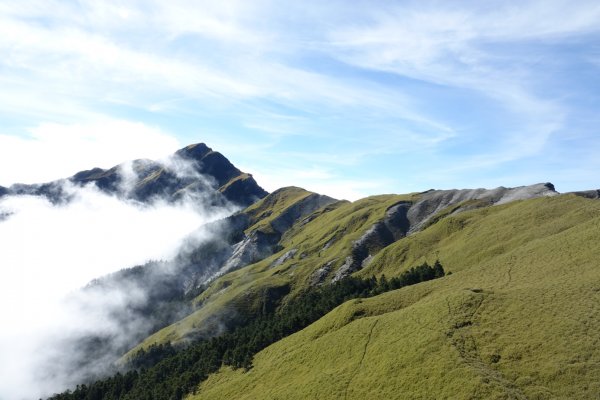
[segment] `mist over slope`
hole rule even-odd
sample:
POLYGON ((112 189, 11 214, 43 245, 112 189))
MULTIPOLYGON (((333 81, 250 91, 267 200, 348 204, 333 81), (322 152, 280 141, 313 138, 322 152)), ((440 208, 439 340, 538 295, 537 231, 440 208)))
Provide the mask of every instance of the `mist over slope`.
POLYGON ((182 301, 187 287, 180 273, 184 267, 189 274, 203 267, 184 262, 180 255, 206 241, 222 241, 217 222, 266 194, 249 175, 242 172, 221 155, 201 143, 182 148, 170 158, 158 161, 142 160, 127 162, 106 170, 98 168, 77 173, 70 178, 43 184, 27 185, 15 184, 0 191, 0 242, 2 246, 2 278, 0 282, 0 300, 7 329, 0 332, 0 373, 3 377, 0 387, 0 398, 18 399, 40 397, 104 374, 123 353, 158 327, 183 316, 188 308, 182 301), (208 222, 215 222, 211 228, 203 228, 208 222))

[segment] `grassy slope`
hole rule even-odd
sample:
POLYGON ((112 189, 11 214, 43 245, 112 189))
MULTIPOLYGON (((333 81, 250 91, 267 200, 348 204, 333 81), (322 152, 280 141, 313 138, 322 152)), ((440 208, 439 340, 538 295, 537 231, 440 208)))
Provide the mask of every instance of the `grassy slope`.
MULTIPOLYGON (((152 344, 169 342, 178 343, 202 328, 213 332, 219 330, 220 317, 225 314, 230 315, 240 312, 251 312, 260 306, 261 295, 269 288, 291 285, 293 291, 301 290, 307 283, 312 273, 331 260, 337 266, 342 264, 345 256, 349 253, 352 241, 356 239, 377 220, 383 217, 386 209, 398 201, 412 198, 412 195, 381 195, 363 199, 353 203, 345 202, 338 202, 316 211, 311 222, 303 224, 300 222, 284 235, 281 242, 284 249, 278 253, 262 261, 225 275, 216 280, 210 287, 195 300, 198 310, 180 321, 161 330, 150 336, 127 354, 129 355, 141 348, 146 348, 152 344), (292 248, 298 249, 296 255, 291 259, 276 267, 271 266, 276 259, 292 248), (322 250, 329 241, 328 249, 322 250)), ((289 187, 275 192, 243 211, 252 217, 252 226, 247 231, 258 229, 270 231, 268 223, 289 207, 311 194, 303 189, 289 187)))
POLYGON ((281 399, 332 398, 391 399, 493 398, 498 399, 595 398, 600 391, 600 202, 564 194, 558 197, 517 202, 449 217, 410 237, 397 242, 379 254, 363 274, 382 273, 391 276, 425 259, 431 261, 437 257, 453 274, 442 279, 402 289, 365 300, 346 303, 306 329, 271 346, 258 354, 250 371, 224 369, 203 384, 194 399, 281 399))
POLYGON ((313 193, 297 187, 285 187, 276 191, 242 211, 251 218, 251 225, 247 230, 247 232, 259 229, 265 232, 271 232, 270 223, 273 220, 288 208, 309 196, 313 193))

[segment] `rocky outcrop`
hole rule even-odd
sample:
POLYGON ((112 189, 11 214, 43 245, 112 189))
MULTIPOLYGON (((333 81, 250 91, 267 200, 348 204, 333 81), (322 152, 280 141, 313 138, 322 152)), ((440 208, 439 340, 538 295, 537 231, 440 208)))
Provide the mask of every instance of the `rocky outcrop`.
MULTIPOLYGON (((336 200, 327 196, 312 193, 290 205, 279 213, 276 217, 271 220, 269 225, 273 230, 267 229, 259 228, 245 234, 241 240, 233 245, 231 254, 216 274, 215 277, 243 267, 261 260, 274 254, 281 249, 279 242, 284 234, 296 223, 314 212, 318 209, 336 201, 336 200)), ((293 257, 297 251, 290 251, 287 257, 293 257)), ((272 214, 262 214, 263 218, 268 218, 272 214)), ((278 193, 274 193, 270 196, 278 196, 278 193)), ((268 196, 265 201, 269 202, 268 196)))
POLYGON ((485 206, 502 204, 518 200, 524 200, 539 197, 554 196, 559 194, 551 183, 541 183, 533 185, 511 188, 500 187, 493 189, 440 190, 433 190, 422 193, 419 199, 410 209, 407 216, 410 224, 409 234, 420 230, 436 215, 441 211, 453 206, 463 205, 457 208, 451 212, 456 213, 474 208, 474 204, 461 204, 471 201, 479 201, 479 206, 485 206))
MULTIPOLYGON (((401 202, 389 208, 382 219, 369 228, 360 238, 353 243, 350 254, 334 275, 331 282, 335 282, 350 274, 363 268, 377 252, 403 237, 419 231, 427 226, 442 212, 454 207, 447 215, 454 214, 478 207, 502 204, 518 200, 524 200, 539 197, 554 196, 559 194, 551 183, 542 183, 533 185, 511 188, 500 187, 495 189, 442 190, 432 190, 423 192, 415 202, 401 202)), ((586 198, 595 194, 586 192, 586 198)))
POLYGON ((295 256, 298 250, 294 248, 286 252, 281 256, 276 259, 275 261, 271 263, 270 267, 273 268, 277 267, 281 265, 295 256))
POLYGON ((410 228, 410 224, 407 215, 413 203, 406 201, 401 201, 387 209, 382 220, 378 221, 373 225, 357 240, 353 243, 350 256, 347 257, 344 263, 338 270, 332 281, 335 282, 348 275, 364 267, 370 256, 387 246, 405 236, 410 228))
MULTIPOLYGON (((260 224, 261 218, 270 218, 272 213, 261 213, 258 218, 253 211, 244 210, 222 220, 208 225, 202 228, 212 231, 215 239, 211 240, 180 254, 178 264, 187 266, 182 273, 186 277, 185 284, 186 293, 193 291, 198 287, 226 273, 239 269, 268 257, 281 250, 280 241, 283 235, 296 223, 300 223, 308 216, 320 208, 337 201, 327 196, 312 193, 290 204, 284 209, 266 226, 260 224)), ((271 267, 275 267, 294 257, 298 249, 291 249, 272 263, 271 267)), ((265 198, 263 202, 269 204, 276 202, 278 197, 287 189, 283 188, 265 198)))
POLYGON ((241 241, 233 245, 231 254, 217 273, 216 276, 219 276, 231 271, 239 269, 245 266, 259 261, 273 254, 279 249, 278 242, 279 238, 277 235, 267 234, 260 231, 253 231, 241 241))
POLYGON ((322 285, 327 277, 330 273, 333 267, 333 265, 337 259, 335 259, 328 262, 313 272, 310 278, 309 284, 312 286, 322 285))
POLYGON ((580 191, 574 192, 570 192, 574 195, 590 199, 600 199, 600 189, 596 190, 580 191))

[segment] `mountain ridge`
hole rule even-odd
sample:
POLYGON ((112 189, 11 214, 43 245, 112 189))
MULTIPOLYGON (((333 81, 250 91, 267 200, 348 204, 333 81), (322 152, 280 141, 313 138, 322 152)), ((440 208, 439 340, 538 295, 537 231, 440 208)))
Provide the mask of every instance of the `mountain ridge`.
POLYGON ((224 367, 201 385, 190 399, 238 399, 367 398, 373 399, 402 398, 592 398, 598 390, 598 355, 593 343, 598 337, 597 307, 592 306, 600 276, 594 254, 598 251, 600 203, 571 194, 518 201, 489 208, 472 210, 449 217, 389 247, 358 275, 395 276, 407 266, 438 258, 452 274, 442 279, 416 285, 363 300, 349 301, 306 329, 268 347, 256 355, 251 371, 224 367), (534 224, 535 230, 524 229, 534 224))
MULTIPOLYGON (((127 354, 133 360, 141 347, 151 352, 153 343, 173 343, 176 352, 186 352, 187 344, 223 333, 268 310, 285 309, 285 304, 321 285, 334 286, 333 279, 358 242, 364 243, 372 258, 350 275, 384 282, 419 264, 440 259, 448 275, 443 278, 384 293, 371 298, 346 301, 319 320, 256 353, 249 370, 223 366, 193 389, 188 389, 188 399, 366 398, 587 398, 598 390, 599 360, 593 345, 600 319, 589 318, 600 275, 594 256, 600 248, 600 202, 581 194, 559 194, 545 184, 537 184, 524 191, 533 198, 514 199, 525 188, 505 189, 491 203, 478 194, 469 196, 459 191, 374 196, 354 202, 333 201, 300 218, 280 236, 279 248, 268 257, 217 277, 192 302, 195 310, 127 354), (394 210, 432 198, 429 209, 437 212, 420 214, 419 229, 409 234, 402 217, 394 222, 394 210), (381 223, 390 230, 400 228, 398 239, 387 245, 363 237, 381 223), (313 280, 315 272, 328 266, 321 280, 313 280), (440 199, 451 199, 444 208, 438 209, 440 199), (499 202, 507 192, 511 201, 499 202), (208 329, 202 335, 197 328, 208 329)), ((309 195, 298 188, 285 188, 241 213, 238 231, 250 238, 254 229, 274 233, 272 220, 309 195)))
MULTIPOLYGON (((315 322, 260 350, 246 369, 233 369, 224 363, 219 371, 193 381, 201 385, 181 387, 170 397, 195 399, 364 398, 582 398, 600 389, 600 358, 594 351, 593 340, 599 340, 600 323, 585 316, 596 314, 587 298, 595 299, 600 272, 595 266, 600 244, 600 190, 560 194, 550 182, 512 188, 431 190, 418 193, 374 195, 350 203, 292 186, 267 194, 246 174, 201 142, 178 150, 176 158, 199 163, 194 171, 208 173, 212 195, 237 198, 242 207, 232 215, 202 227, 213 234, 208 241, 186 246, 174 260, 157 262, 122 271, 97 281, 90 290, 113 282, 145 285, 151 296, 135 316, 152 322, 153 330, 123 351, 118 368, 124 372, 143 356, 166 369, 173 355, 234 330, 266 315, 275 315, 304 296, 359 278, 382 286, 415 267, 442 262, 447 277, 381 293, 367 299, 349 299, 315 322), (527 321, 532 321, 555 335, 551 336, 527 321), (557 307, 549 295, 565 303, 557 307), (569 322, 569 315, 575 315, 578 323, 569 322), (568 338, 578 341, 569 348, 568 338), (565 370, 570 378, 559 378, 565 370)), ((158 193, 173 199, 207 188, 206 180, 182 180, 151 160, 136 160, 130 164, 136 173, 131 198, 143 202, 158 193)), ((120 191, 117 179, 120 165, 108 170, 96 169, 78 172, 75 182, 91 183, 110 192, 120 191)), ((80 398, 66 393, 55 399, 80 398)))
POLYGON ((143 203, 159 198, 174 201, 186 195, 204 196, 209 204, 222 205, 227 201, 243 208, 266 196, 267 192, 258 185, 251 174, 243 173, 220 153, 213 150, 204 143, 196 143, 178 150, 165 162, 142 159, 122 163, 107 169, 95 167, 89 170, 80 171, 68 178, 39 184, 14 184, 7 188, 0 187, 0 195, 29 195, 44 196, 53 202, 69 201, 69 193, 63 189, 65 184, 71 184, 79 187, 91 184, 103 192, 139 201, 143 203))
MULTIPOLYGON (((440 218, 477 208, 488 207, 503 200, 527 197, 533 198, 559 195, 551 184, 542 183, 533 185, 513 188, 432 191, 402 195, 373 196, 353 202, 343 202, 331 200, 324 206, 303 218, 297 218, 277 240, 272 236, 269 242, 266 238, 275 231, 272 223, 280 217, 278 213, 293 206, 298 201, 316 195, 294 187, 282 188, 230 218, 235 219, 245 214, 255 215, 260 221, 245 222, 238 230, 243 230, 246 239, 238 244, 251 242, 254 250, 261 246, 269 251, 260 252, 261 257, 232 267, 234 282, 242 273, 234 270, 252 268, 257 271, 253 279, 240 281, 240 285, 225 283, 218 277, 208 290, 194 301, 201 306, 186 318, 152 335, 128 353, 129 355, 152 344, 171 342, 180 344, 214 330, 210 321, 216 320, 227 325, 234 323, 236 313, 230 310, 241 307, 247 312, 255 312, 248 308, 248 291, 250 287, 260 297, 261 291, 286 286, 320 285, 329 282, 335 282, 366 267, 379 251, 424 227, 424 223, 439 213, 440 218), (334 213, 333 221, 340 223, 331 236, 327 234, 319 240, 320 244, 312 244, 321 225, 328 226, 332 221, 318 219, 329 213, 334 213), (271 275, 271 270, 292 263, 299 264, 292 268, 305 271, 301 278, 283 279, 283 274, 271 275), (277 210, 277 198, 286 198, 285 207, 277 210), (420 209, 417 213, 410 213, 413 207, 420 209), (410 229, 411 223, 418 225, 418 229, 410 229), (307 247, 302 249, 301 242, 307 243, 307 247)), ((262 300, 255 300, 249 302, 258 306, 262 300)), ((224 276, 224 282, 232 281, 224 276)))

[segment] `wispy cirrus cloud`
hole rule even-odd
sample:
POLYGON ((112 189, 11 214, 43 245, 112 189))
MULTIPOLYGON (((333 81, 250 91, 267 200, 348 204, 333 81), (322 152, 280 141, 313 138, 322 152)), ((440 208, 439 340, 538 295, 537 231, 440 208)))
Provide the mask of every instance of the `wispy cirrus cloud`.
POLYGON ((541 2, 537 1, 522 4, 494 3, 450 7, 443 4, 426 2, 413 6, 389 4, 380 9, 373 9, 365 19, 369 22, 330 31, 329 50, 340 60, 364 69, 386 72, 433 84, 469 90, 496 101, 499 107, 509 112, 512 124, 503 135, 502 146, 488 150, 485 155, 479 149, 460 167, 466 169, 474 166, 495 165, 537 154, 542 150, 552 134, 561 130, 567 122, 568 107, 558 98, 549 98, 542 87, 552 83, 543 71, 544 61, 555 56, 550 48, 565 41, 585 40, 585 36, 600 32, 597 22, 600 17, 600 8, 592 2, 573 3, 562 1, 541 2))
POLYGON ((438 1, 356 2, 351 8, 342 2, 308 2, 283 6, 273 1, 215 3, 211 2, 155 1, 60 2, 51 0, 1 4, 0 9, 0 63, 3 91, 0 95, 0 118, 22 121, 73 123, 104 117, 149 121, 177 134, 182 141, 205 141, 227 154, 236 154, 239 142, 259 142, 264 152, 243 154, 240 162, 265 168, 265 153, 271 151, 269 163, 301 163, 303 157, 285 158, 291 153, 311 155, 295 138, 310 138, 315 148, 332 154, 320 161, 325 168, 337 168, 342 176, 356 173, 335 160, 342 159, 334 149, 375 176, 383 166, 363 155, 367 147, 369 155, 420 153, 410 161, 426 168, 452 164, 467 182, 471 167, 485 168, 491 175, 508 163, 542 156, 580 118, 593 118, 590 105, 582 116, 579 103, 587 95, 593 103, 595 83, 584 84, 578 74, 584 64, 591 70, 597 69, 589 43, 600 34, 596 25, 600 11, 594 2, 569 3, 561 0, 516 2, 466 2, 452 5, 438 1))
POLYGON ((267 99, 314 112, 327 108, 358 106, 368 109, 388 108, 404 114, 409 118, 409 101, 398 93, 360 79, 353 82, 337 78, 335 74, 319 73, 307 65, 301 65, 287 58, 290 46, 300 51, 310 52, 310 45, 306 48, 295 38, 282 35, 281 25, 259 22, 272 14, 281 20, 282 14, 273 4, 260 2, 250 6, 235 3, 217 6, 208 2, 196 6, 172 1, 168 6, 159 2, 123 4, 107 2, 101 7, 92 2, 81 2, 78 6, 58 7, 56 13, 41 5, 35 13, 30 8, 16 6, 5 11, 0 32, 5 39, 0 45, 8 55, 4 63, 15 77, 25 75, 60 88, 70 96, 81 97, 82 101, 99 100, 108 102, 121 100, 142 107, 151 98, 164 98, 166 94, 184 96, 209 103, 217 97, 239 100, 256 98, 267 99))

